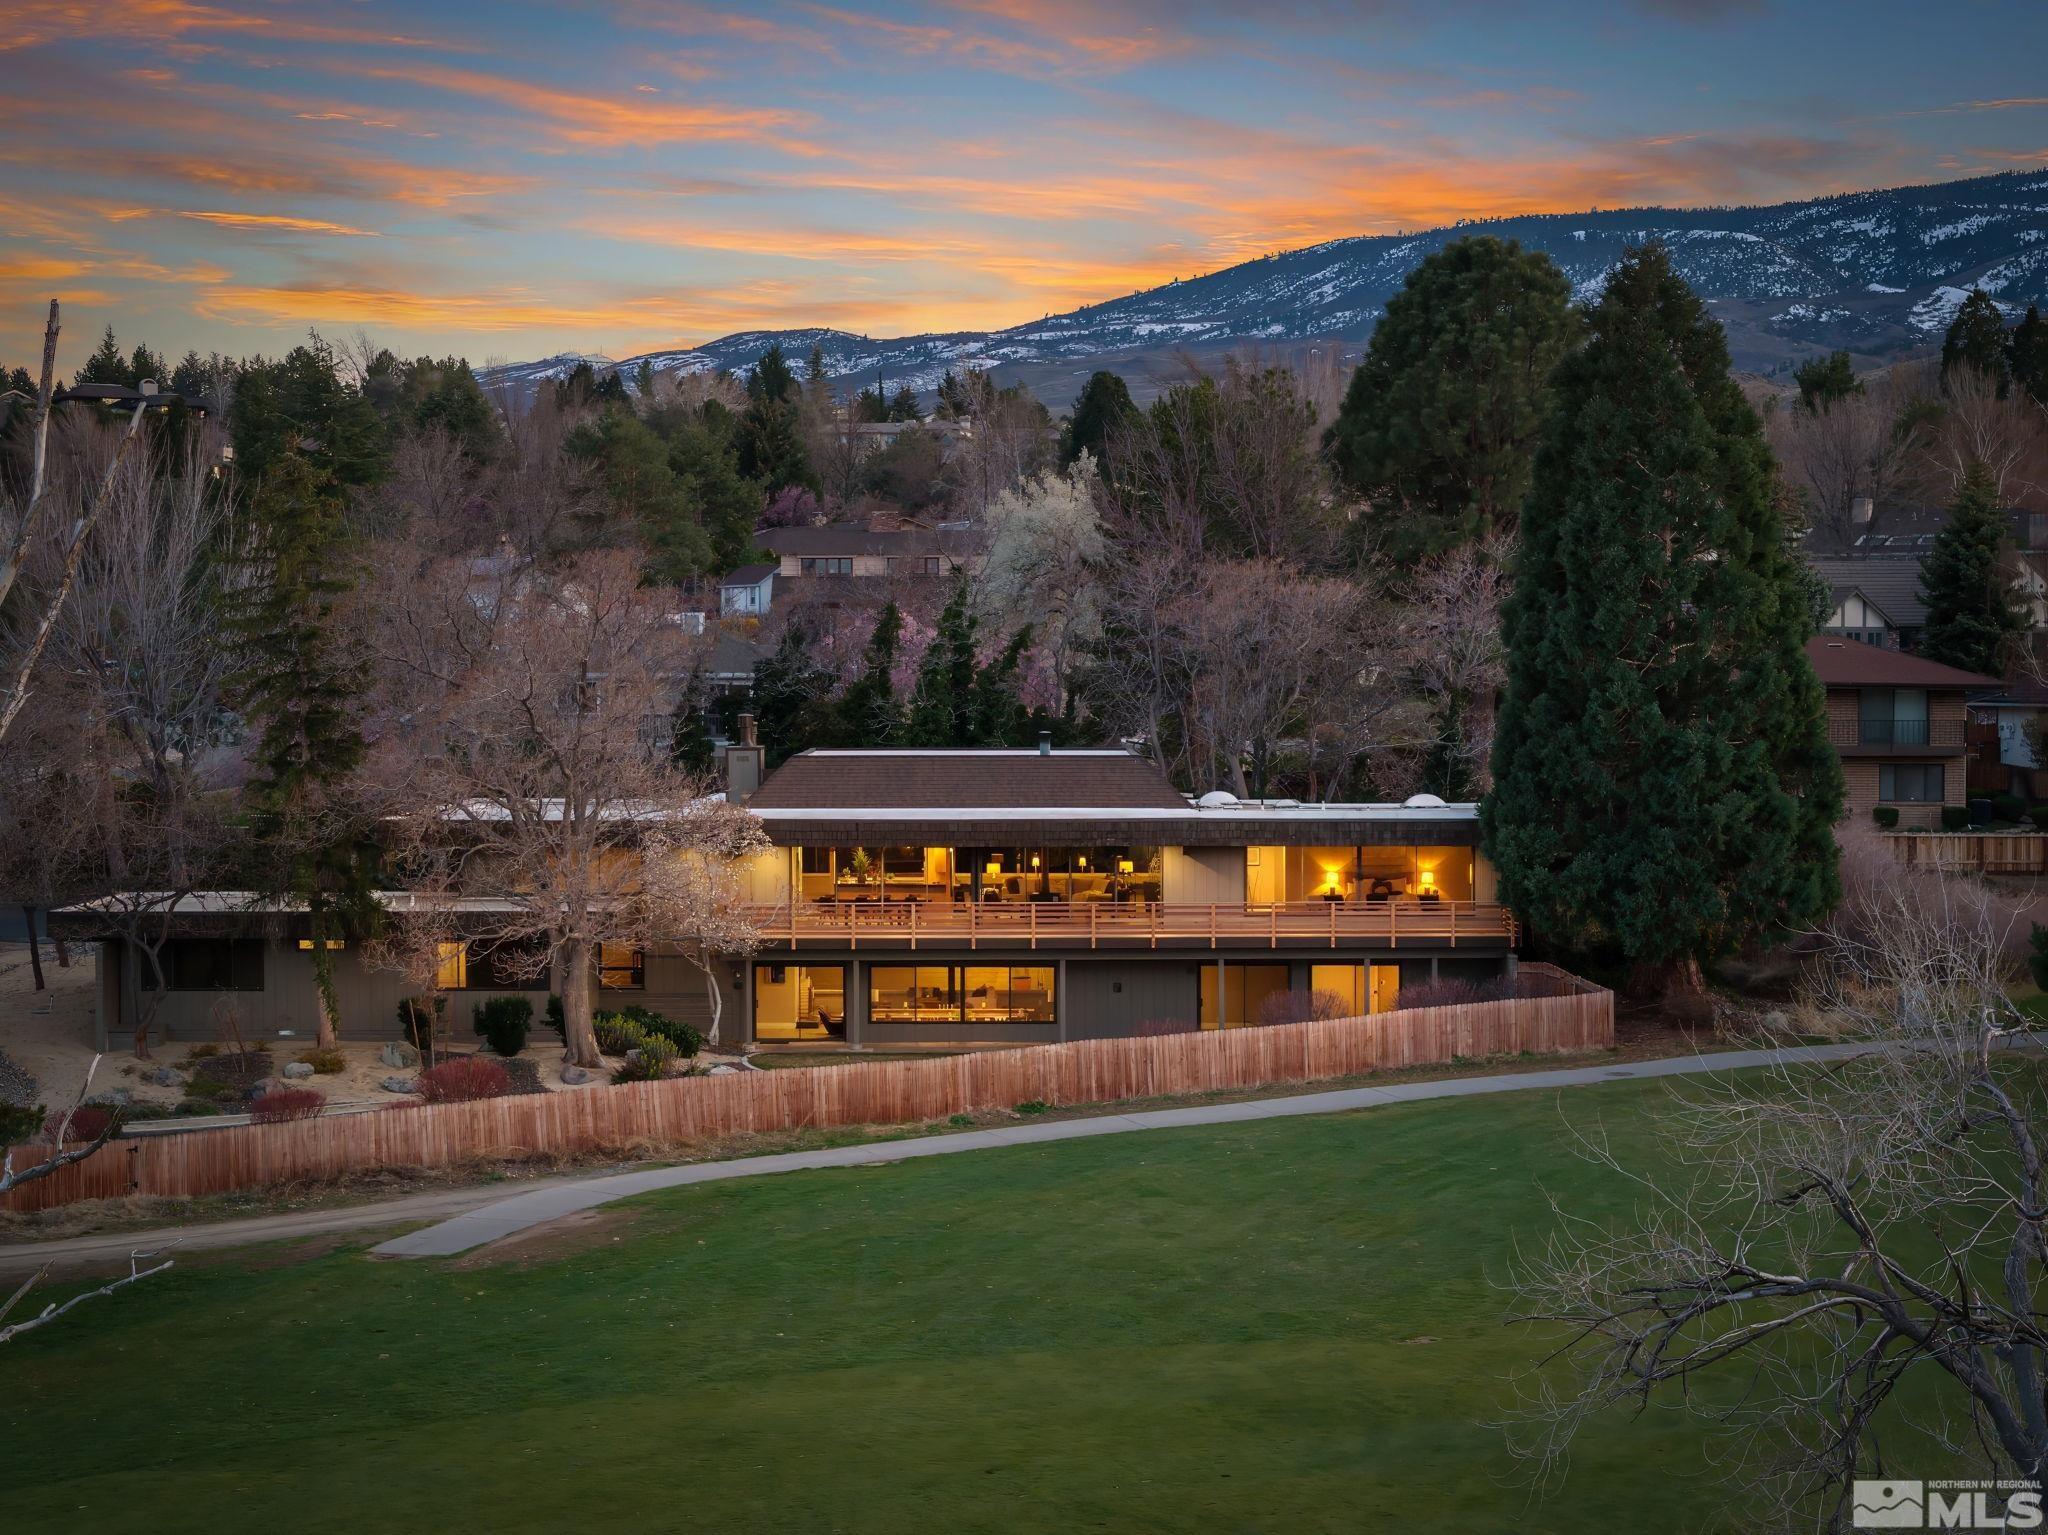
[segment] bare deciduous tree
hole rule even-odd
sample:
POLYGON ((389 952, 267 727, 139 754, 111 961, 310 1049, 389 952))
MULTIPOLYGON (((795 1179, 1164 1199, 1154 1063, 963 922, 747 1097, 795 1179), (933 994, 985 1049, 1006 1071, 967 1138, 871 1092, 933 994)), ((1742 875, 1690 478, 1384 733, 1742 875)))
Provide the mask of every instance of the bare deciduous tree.
POLYGON ((366 630, 376 657, 379 730, 370 777, 392 820, 395 867, 420 906, 433 910, 462 902, 462 928, 472 942, 538 968, 553 962, 563 1000, 568 1060, 583 1067, 598 1063, 590 997, 596 951, 605 941, 643 948, 716 927, 721 941, 739 942, 745 922, 728 882, 688 877, 676 868, 696 856, 744 857, 762 835, 752 817, 715 799, 671 764, 666 734, 677 680, 687 676, 693 637, 674 622, 658 592, 642 587, 633 555, 596 552, 556 567, 480 578, 472 566, 392 548, 378 562, 386 576, 366 602, 366 630))
POLYGON ((1415 677, 1432 704, 1440 743, 1455 756, 1478 791, 1487 787, 1496 701, 1505 680, 1505 654, 1501 638, 1500 611, 1507 590, 1506 570, 1513 548, 1507 539, 1494 539, 1481 544, 1467 544, 1424 560, 1411 578, 1406 594, 1410 607, 1404 624, 1415 677))
POLYGON ((1555 1461, 1590 1416, 1612 1405, 1713 1413, 1734 1433, 1736 1477, 1789 1524, 1842 1519, 1853 1477, 1922 1474, 1890 1458, 1909 1419, 1901 1382, 1931 1375, 1934 1420, 1915 1424, 1930 1444, 2039 1489, 2048 1466, 2048 1313, 2043 1312, 2048 1204, 2040 1140, 2045 1105, 2038 1063, 2008 1046, 2029 1030, 2006 1001, 2001 908, 1961 882, 1906 882, 1868 888, 1831 932, 1811 1021, 1866 1047, 1831 1065, 1779 1064, 1678 1093, 1660 1126, 1671 1172, 1631 1166, 1597 1133, 1580 1137, 1588 1154, 1638 1191, 1640 1211, 1625 1222, 1602 1227, 1558 1209, 1555 1233, 1518 1274, 1529 1317, 1564 1331, 1552 1365, 1572 1372, 1560 1388, 1554 1369, 1537 1374, 1514 1444, 1541 1461, 1555 1461))

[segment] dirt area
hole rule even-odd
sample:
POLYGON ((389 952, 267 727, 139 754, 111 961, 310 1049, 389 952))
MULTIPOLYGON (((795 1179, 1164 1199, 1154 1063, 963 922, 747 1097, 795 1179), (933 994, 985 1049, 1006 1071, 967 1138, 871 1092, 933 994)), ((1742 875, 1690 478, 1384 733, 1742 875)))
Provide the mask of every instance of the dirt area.
POLYGON ((457 1270, 474 1270, 508 1264, 518 1268, 548 1262, 623 1240, 639 1222, 642 1212, 631 1208, 601 1208, 582 1211, 504 1237, 453 1261, 449 1266, 457 1270))
MULTIPOLYGON (((90 945, 74 947, 69 967, 59 969, 48 946, 44 951, 47 990, 36 993, 26 944, 0 943, 0 1053, 35 1080, 35 1101, 53 1108, 74 1100, 93 1055, 96 950, 90 945)), ((137 1102, 176 1105, 185 1095, 185 1084, 193 1073, 192 1041, 158 1045, 150 1062, 135 1061, 125 1038, 113 1040, 93 1080, 94 1094, 122 1088, 137 1102), (171 1066, 180 1080, 163 1086, 145 1081, 146 1074, 158 1067, 171 1066)), ((341 1073, 320 1074, 300 1084, 325 1093, 332 1107, 389 1104, 395 1097, 380 1085, 386 1077, 411 1073, 380 1060, 381 1041, 343 1041, 338 1047, 347 1064, 341 1073)), ((607 1085, 603 1071, 587 1084, 564 1084, 558 1079, 563 1050, 552 1032, 538 1022, 519 1058, 533 1062, 544 1091, 579 1091, 607 1085)), ((311 1046, 269 1041, 278 1069, 303 1055, 311 1046)), ((479 1040, 456 1042, 458 1050, 482 1049, 479 1040)))

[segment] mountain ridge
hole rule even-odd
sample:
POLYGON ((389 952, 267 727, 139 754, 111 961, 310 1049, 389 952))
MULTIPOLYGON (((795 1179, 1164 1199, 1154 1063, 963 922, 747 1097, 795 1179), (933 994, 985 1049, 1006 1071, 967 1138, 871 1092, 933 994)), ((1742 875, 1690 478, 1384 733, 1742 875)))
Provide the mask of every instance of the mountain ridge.
POLYGON ((1936 346, 1964 295, 1981 285, 2012 312, 2048 300, 2048 167, 1924 185, 1880 189, 1764 206, 1593 210, 1470 221, 1412 234, 1350 236, 1259 258, 1001 330, 940 332, 879 340, 822 327, 741 331, 705 343, 618 359, 575 353, 479 370, 485 381, 524 395, 583 361, 619 370, 630 381, 644 359, 658 372, 747 371, 772 341, 798 364, 816 343, 830 377, 931 392, 946 369, 982 367, 1023 379, 1057 407, 1072 397, 1092 360, 1118 359, 1140 371, 1163 353, 1229 344, 1362 343, 1409 271, 1427 255, 1455 239, 1490 234, 1542 251, 1559 263, 1580 298, 1592 297, 1626 247, 1657 237, 1671 247, 1677 267, 1724 323, 1739 367, 1764 373, 1838 347, 1871 364, 1936 346))

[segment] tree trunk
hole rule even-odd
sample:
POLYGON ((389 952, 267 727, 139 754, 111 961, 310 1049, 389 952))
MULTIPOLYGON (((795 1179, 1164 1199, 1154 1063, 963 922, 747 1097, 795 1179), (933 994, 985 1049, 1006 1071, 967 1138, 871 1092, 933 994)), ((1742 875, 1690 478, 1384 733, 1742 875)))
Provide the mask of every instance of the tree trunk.
POLYGON ((1627 989, 1634 996, 1672 1001, 1696 1002, 1706 997, 1706 986, 1698 958, 1687 956, 1675 960, 1637 963, 1630 971, 1627 989))
POLYGON ((590 992, 591 946, 587 939, 570 939, 561 946, 563 973, 560 993, 563 1001, 565 1053, 567 1063, 586 1068, 596 1068, 602 1063, 592 1024, 592 1008, 590 992))
POLYGON ((317 894, 310 904, 310 926, 318 1013, 316 1048, 335 1049, 338 1039, 338 997, 335 986, 332 954, 327 945, 329 926, 325 904, 317 894))
POLYGON ((714 963, 708 962, 704 966, 710 1010, 710 1020, 706 1038, 707 1043, 716 1045, 720 1042, 720 1027, 722 1016, 722 991, 718 984, 714 963))
POLYGON ((46 989, 46 985, 39 944, 36 932, 36 909, 31 905, 23 905, 22 910, 26 923, 26 929, 34 990, 40 992, 46 989))
POLYGON ((68 969, 70 965, 68 946, 61 933, 52 934, 52 940, 55 947, 58 967, 68 969))

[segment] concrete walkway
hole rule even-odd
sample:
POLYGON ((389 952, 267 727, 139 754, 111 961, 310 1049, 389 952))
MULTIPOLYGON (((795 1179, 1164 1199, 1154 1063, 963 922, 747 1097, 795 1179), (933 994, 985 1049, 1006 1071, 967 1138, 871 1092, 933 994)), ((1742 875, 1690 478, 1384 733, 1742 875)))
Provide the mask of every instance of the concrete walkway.
POLYGON ((389 1258, 454 1255, 522 1230, 637 1194, 690 1184, 819 1168, 878 1165, 906 1159, 1114 1134, 1351 1111, 1425 1100, 1595 1085, 1605 1082, 1708 1073, 1783 1062, 1839 1059, 1864 1047, 1840 1045, 1775 1051, 1749 1051, 1330 1091, 1215 1105, 1042 1122, 829 1149, 618 1173, 562 1176, 526 1184, 516 1195, 495 1184, 429 1192, 377 1203, 0 1246, 0 1275, 29 1273, 48 1261, 67 1267, 124 1260, 131 1251, 177 1243, 180 1253, 371 1229, 436 1218, 440 1222, 382 1244, 372 1252, 389 1258))
POLYGON ((382 1243, 371 1252, 383 1257, 437 1257, 458 1254, 533 1227, 620 1199, 658 1190, 729 1179, 815 1169, 886 1164, 908 1159, 1126 1133, 1352 1111, 1408 1102, 1733 1070, 1777 1063, 1840 1059, 1866 1047, 1836 1045, 1772 1051, 1741 1051, 1622 1064, 1367 1087, 1197 1107, 1100 1116, 641 1171, 555 1184, 472 1209, 441 1223, 382 1243))

